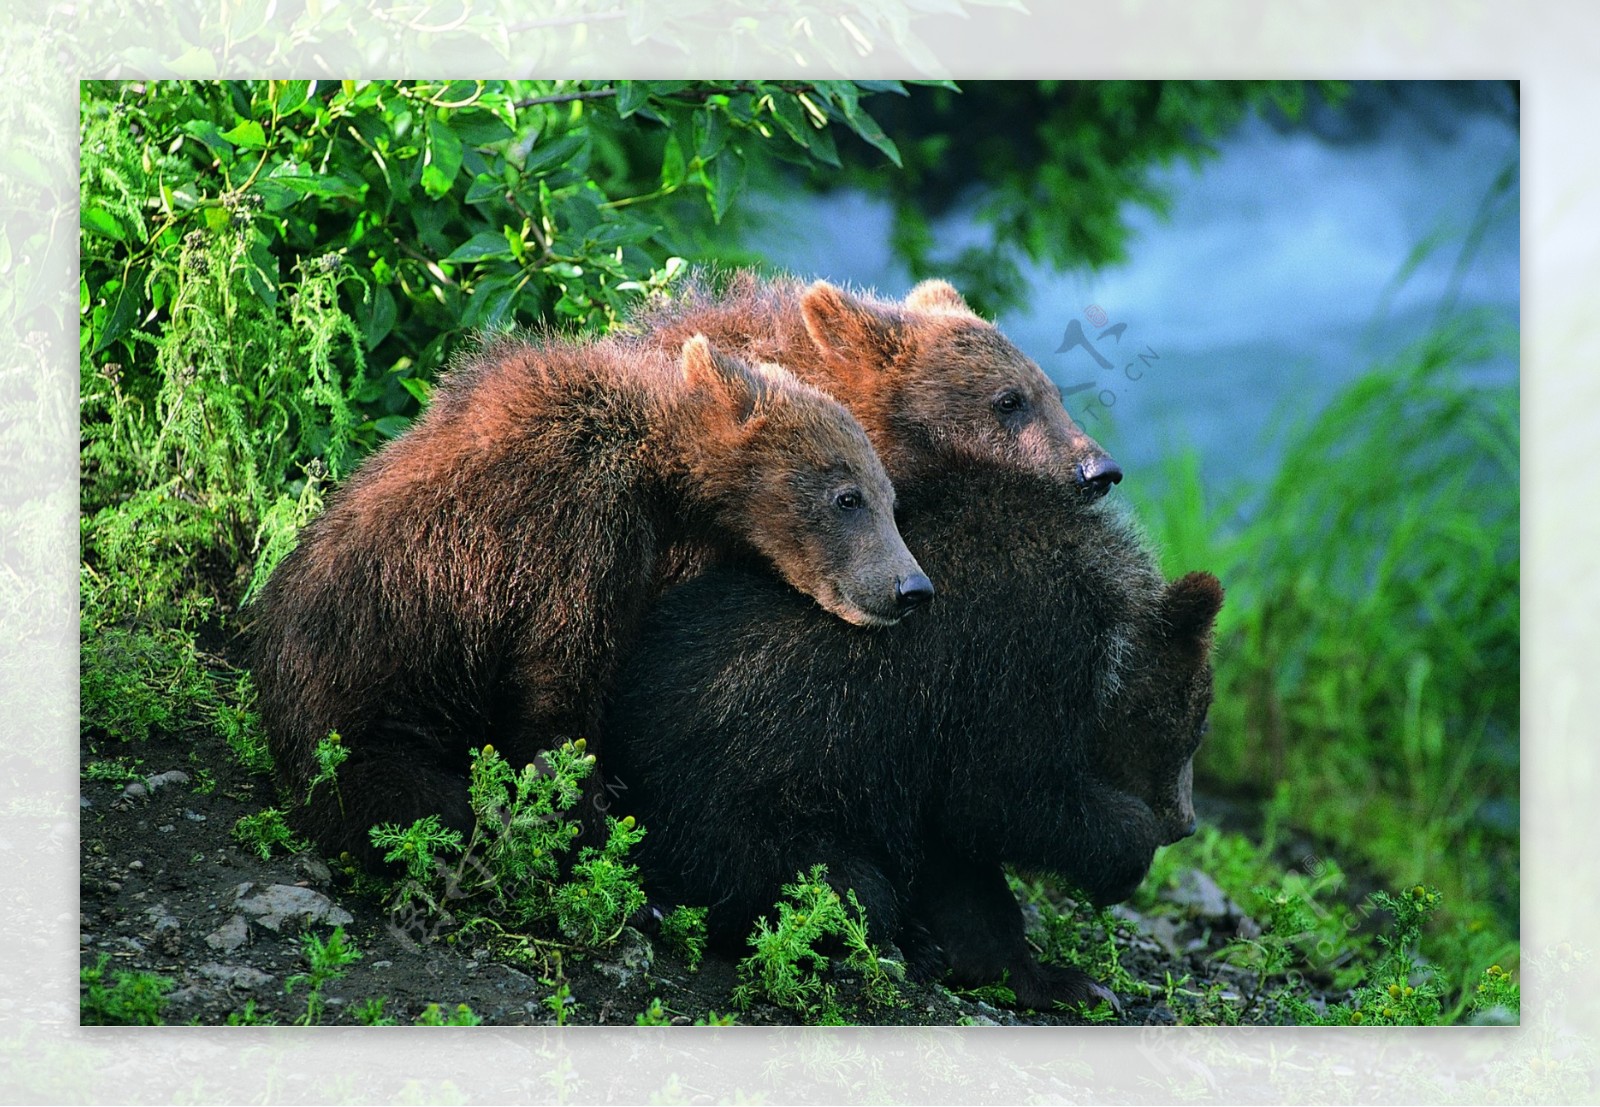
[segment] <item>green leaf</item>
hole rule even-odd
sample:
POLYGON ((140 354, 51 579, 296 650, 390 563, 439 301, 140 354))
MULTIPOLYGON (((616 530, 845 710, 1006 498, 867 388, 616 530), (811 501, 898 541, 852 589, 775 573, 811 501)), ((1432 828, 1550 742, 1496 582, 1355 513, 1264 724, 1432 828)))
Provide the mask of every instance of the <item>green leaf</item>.
POLYGON ((490 174, 479 174, 474 179, 468 190, 465 200, 467 204, 481 204, 500 197, 506 192, 506 186, 501 180, 490 174))
POLYGON ((96 354, 105 349, 129 331, 137 320, 143 303, 145 275, 145 267, 138 267, 131 271, 119 290, 112 310, 107 317, 91 352, 96 354))
POLYGON ((824 127, 813 131, 811 135, 811 144, 810 148, 813 156, 828 165, 837 168, 841 167, 834 138, 831 129, 824 127))
POLYGON ((266 136, 261 124, 254 120, 245 120, 230 130, 222 133, 222 138, 236 146, 241 146, 254 149, 260 149, 266 147, 266 136))
POLYGON ((246 254, 246 275, 248 283, 259 298, 270 308, 276 306, 278 287, 278 260, 272 252, 265 236, 259 230, 251 230, 250 241, 246 254))
POLYGON ((421 178, 424 190, 434 199, 440 199, 449 192, 460 169, 463 149, 460 137, 436 114, 428 119, 427 129, 428 137, 421 178))
POLYGON ((686 163, 677 136, 669 136, 664 148, 660 176, 661 186, 665 189, 674 189, 682 185, 686 177, 686 163))
POLYGON ((199 141, 226 164, 231 163, 234 152, 234 145, 227 140, 213 123, 205 120, 190 120, 183 125, 184 132, 199 141))
POLYGON ((356 198, 359 191, 348 181, 340 177, 307 171, 293 163, 285 162, 274 168, 271 173, 257 181, 251 190, 260 193, 266 200, 269 210, 280 211, 304 196, 356 198))
POLYGON ((610 251, 619 246, 633 245, 648 240, 661 230, 660 226, 636 220, 628 220, 604 224, 589 239, 596 249, 610 251))
POLYGON ((103 207, 96 206, 82 209, 80 216, 80 222, 84 228, 120 242, 127 241, 127 233, 119 220, 103 207))
POLYGON ((724 153, 702 172, 702 179, 707 189, 707 197, 710 204, 715 222, 720 222, 731 206, 743 186, 745 174, 745 163, 741 151, 736 147, 724 153))
POLYGON ((503 322, 517 294, 516 279, 514 274, 485 281, 474 289, 468 303, 463 322, 465 326, 473 328, 496 328, 503 322))
POLYGON ((847 123, 861 138, 881 151, 898 167, 902 166, 901 157, 895 144, 867 113, 857 108, 846 107, 847 123))
POLYGON ((532 174, 544 171, 548 167, 557 167, 567 163, 586 146, 588 140, 585 134, 570 134, 536 146, 528 155, 523 167, 525 173, 532 174))
POLYGON ((650 89, 646 82, 636 81, 620 81, 616 83, 617 91, 617 109, 620 117, 627 118, 644 106, 649 99, 650 89))
POLYGON ((793 94, 775 89, 768 98, 773 116, 793 141, 803 147, 809 148, 809 125, 806 119, 804 109, 793 94))
POLYGON ((274 81, 275 93, 273 101, 273 110, 276 117, 281 118, 297 111, 308 102, 313 81, 307 80, 274 81))
POLYGON ((363 341, 368 351, 374 349, 392 330, 396 322, 398 313, 395 298, 388 288, 378 287, 370 296, 362 321, 363 341))
POLYGON ((456 113, 451 119, 451 127, 465 145, 475 147, 486 146, 512 137, 514 132, 504 121, 490 112, 481 110, 467 110, 456 113))
POLYGON ((696 155, 703 160, 710 160, 720 152, 728 137, 728 129, 722 113, 714 106, 709 106, 696 115, 694 126, 696 137, 696 155))
POLYGON ((510 258, 511 249, 503 233, 499 231, 486 231, 477 233, 459 246, 442 260, 449 262, 462 262, 475 261, 485 258, 510 258))
POLYGON ((399 379, 399 384, 421 404, 426 406, 429 401, 433 387, 432 382, 423 379, 412 377, 403 377, 399 379))
POLYGON ((385 438, 394 438, 404 433, 410 425, 410 420, 402 416, 396 415, 386 415, 371 422, 372 428, 385 438))

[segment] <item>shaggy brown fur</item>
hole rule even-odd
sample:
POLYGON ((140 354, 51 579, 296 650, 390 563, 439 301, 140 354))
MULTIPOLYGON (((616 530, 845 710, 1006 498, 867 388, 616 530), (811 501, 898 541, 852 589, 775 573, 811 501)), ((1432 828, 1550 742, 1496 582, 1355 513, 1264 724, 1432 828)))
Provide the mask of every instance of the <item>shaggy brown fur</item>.
POLYGON ((566 739, 596 739, 597 711, 617 658, 657 590, 665 548, 698 548, 720 560, 741 549, 755 552, 832 613, 857 624, 890 624, 907 608, 906 581, 927 585, 892 521, 894 491, 863 430, 840 405, 773 366, 753 370, 696 337, 683 344, 680 366, 658 352, 618 340, 584 345, 501 339, 443 377, 428 409, 409 431, 365 462, 301 536, 254 606, 253 665, 263 721, 284 783, 300 795, 316 768, 312 750, 333 729, 351 752, 336 789, 318 788, 304 816, 305 831, 332 854, 344 849, 371 861, 368 827, 442 812, 451 825, 471 827, 465 799, 469 749, 490 741, 516 766, 566 739))
POLYGON ((974 459, 1000 463, 1081 487, 1091 497, 1105 494, 1122 470, 1068 416, 1057 389, 1038 366, 990 324, 975 315, 952 285, 935 279, 921 283, 901 303, 854 295, 821 280, 809 286, 788 278, 768 281, 740 271, 718 286, 705 279, 686 288, 673 301, 642 313, 632 323, 645 339, 671 350, 697 332, 751 360, 774 361, 840 400, 860 420, 901 493, 974 459))

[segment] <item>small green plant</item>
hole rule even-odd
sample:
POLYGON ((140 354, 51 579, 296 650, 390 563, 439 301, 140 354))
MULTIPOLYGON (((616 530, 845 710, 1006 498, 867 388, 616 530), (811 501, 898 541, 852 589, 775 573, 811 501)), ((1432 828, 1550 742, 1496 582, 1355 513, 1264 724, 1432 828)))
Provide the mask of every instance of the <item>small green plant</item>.
POLYGON ((1110 1003, 1102 999, 1092 1006, 1085 1002, 1081 1001, 1072 1009, 1072 1013, 1090 1023, 1097 1024, 1116 1023, 1119 1017, 1116 1011, 1110 1003))
POLYGON ((80 984, 83 990, 80 999, 80 1021, 82 1025, 162 1025, 160 1013, 173 982, 155 973, 118 971, 113 974, 108 973, 109 954, 102 954, 94 966, 80 968, 80 984))
POLYGON ((635 1019, 635 1026, 671 1026, 671 1021, 670 1017, 659 998, 653 997, 646 1009, 638 1014, 635 1019))
POLYGON ((381 996, 363 999, 351 1007, 352 1018, 360 1025, 371 1026, 388 1026, 397 1025, 397 1019, 384 1013, 388 998, 381 996))
POLYGON ((327 784, 332 787, 342 809, 342 799, 339 795, 336 777, 338 768, 349 758, 349 749, 342 744, 341 737, 337 731, 330 731, 325 737, 319 740, 313 752, 318 768, 307 785, 305 800, 308 804, 318 785, 327 784))
POLYGON ((1000 981, 974 988, 957 990, 955 994, 993 1006, 1015 1007, 1017 1003, 1016 993, 1009 985, 1009 972, 1004 972, 1000 981))
POLYGON ((828 978, 831 965, 830 957, 816 946, 829 938, 845 947, 844 965, 861 973, 865 998, 874 1004, 891 1004, 900 998, 892 973, 868 942, 866 916, 852 888, 843 897, 827 883, 827 866, 819 864, 782 889, 783 898, 777 904, 778 919, 775 925, 762 916, 748 940, 753 949, 738 965, 740 983, 733 992, 734 1002, 746 1010, 759 999, 795 1011, 808 1021, 830 1024, 843 1023, 836 984, 828 978))
POLYGON ((256 851, 263 860, 270 859, 275 848, 289 853, 296 851, 299 845, 287 823, 282 811, 273 807, 269 807, 256 814, 242 817, 237 821, 233 830, 233 837, 246 846, 256 851))
POLYGON ((566 873, 562 865, 583 828, 567 816, 582 794, 583 783, 595 763, 581 739, 540 755, 539 759, 516 772, 488 745, 473 753, 469 798, 477 821, 467 841, 430 815, 407 828, 385 825, 373 828, 372 839, 390 861, 404 864, 407 872, 391 896, 391 910, 430 931, 459 915, 465 927, 478 928, 525 945, 541 941, 521 931, 555 930, 563 940, 594 949, 615 942, 630 916, 646 902, 628 854, 645 833, 632 817, 608 820, 604 846, 583 845, 566 873), (443 920, 446 903, 455 914, 443 920))
POLYGON ((144 759, 116 757, 107 759, 90 761, 84 766, 83 775, 85 780, 123 783, 144 779, 147 774, 141 767, 144 759))
POLYGON ((273 761, 254 706, 256 695, 250 673, 241 673, 235 682, 230 694, 222 699, 213 710, 212 721, 214 729, 225 741, 240 764, 254 775, 269 775, 273 769, 273 761))
POLYGON ((447 1010, 437 1003, 429 1003, 413 1022, 415 1026, 474 1026, 482 1024, 482 1018, 475 1013, 469 1005, 463 1002, 458 1004, 452 1009, 447 1010))
POLYGON ((308 965, 308 972, 289 977, 285 983, 285 994, 291 994, 302 985, 308 987, 306 1012, 297 1022, 301 1025, 312 1025, 320 1022, 325 1009, 323 989, 327 984, 343 977, 350 966, 364 955, 346 937, 343 926, 334 928, 325 940, 309 933, 302 936, 302 951, 308 965))
POLYGON ((1511 1014, 1520 1014, 1520 988, 1511 974, 1498 964, 1492 964, 1485 970, 1481 979, 1475 988, 1470 1001, 1470 1010, 1475 1015, 1482 1015, 1499 1008, 1511 1014))
POLYGON ((667 946, 682 955, 690 972, 697 972, 707 944, 706 920, 708 908, 679 906, 665 916, 661 923, 661 935, 667 946))
POLYGON ((554 991, 542 1001, 546 1007, 550 1009, 558 1026, 565 1026, 569 1015, 578 1005, 571 992, 569 983, 564 979, 554 980, 546 978, 541 979, 541 983, 554 987, 554 991))
POLYGON ((1414 954, 1424 922, 1438 909, 1442 898, 1437 891, 1420 883, 1397 895, 1381 891, 1371 894, 1373 904, 1394 916, 1391 930, 1377 938, 1383 950, 1348 1003, 1330 1005, 1325 1016, 1315 1021, 1335 1025, 1436 1025, 1442 1015, 1442 992, 1435 972, 1418 961, 1414 954))
POLYGON ((1152 991, 1148 985, 1132 977, 1123 964, 1121 954, 1137 931, 1132 925, 1109 910, 1094 910, 1081 894, 1070 900, 1070 910, 1062 910, 1060 898, 1046 881, 1020 879, 1014 876, 1010 880, 1012 887, 1036 908, 1041 928, 1041 960, 1047 964, 1060 964, 1079 968, 1120 995, 1148 995, 1152 991))
POLYGON ((227 1016, 226 1025, 233 1026, 256 1026, 277 1025, 276 1020, 271 1016, 258 1011, 256 1001, 251 999, 246 1001, 245 1005, 242 1009, 232 1012, 227 1016))
POLYGON ((385 850, 384 862, 403 864, 407 879, 424 888, 435 879, 445 856, 460 852, 463 847, 462 835, 457 831, 444 828, 438 816, 430 814, 403 829, 393 824, 382 824, 372 829, 370 836, 375 847, 385 850))

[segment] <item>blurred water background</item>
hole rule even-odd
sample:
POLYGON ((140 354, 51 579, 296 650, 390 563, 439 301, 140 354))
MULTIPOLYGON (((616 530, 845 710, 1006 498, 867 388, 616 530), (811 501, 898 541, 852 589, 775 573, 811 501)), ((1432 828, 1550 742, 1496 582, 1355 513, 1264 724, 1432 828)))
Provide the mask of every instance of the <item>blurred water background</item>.
MULTIPOLYGON (((1280 460, 1282 440, 1271 430, 1321 407, 1344 385, 1415 340, 1448 313, 1476 307, 1517 323, 1520 291, 1519 134, 1510 94, 1502 83, 1358 86, 1341 106, 1316 105, 1297 123, 1251 115, 1198 170, 1182 164, 1157 171, 1175 200, 1167 220, 1131 204, 1125 214, 1134 230, 1126 263, 1098 272, 1061 273, 1033 265, 1028 306, 997 318, 1003 330, 1071 394, 1068 409, 1119 458, 1132 481, 1141 480, 1178 446, 1198 450, 1208 482, 1253 483, 1269 478, 1280 460), (1073 319, 1112 366, 1105 369, 1081 346, 1058 352, 1073 319), (1121 335, 1098 336, 1122 323, 1121 335)), ((782 269, 902 295, 914 283, 890 247, 891 204, 861 190, 758 192, 749 247, 782 269)), ((952 251, 991 232, 973 218, 974 196, 934 224, 941 247, 952 251)), ((1516 378, 1515 361, 1503 357, 1467 370, 1495 383, 1516 378)))

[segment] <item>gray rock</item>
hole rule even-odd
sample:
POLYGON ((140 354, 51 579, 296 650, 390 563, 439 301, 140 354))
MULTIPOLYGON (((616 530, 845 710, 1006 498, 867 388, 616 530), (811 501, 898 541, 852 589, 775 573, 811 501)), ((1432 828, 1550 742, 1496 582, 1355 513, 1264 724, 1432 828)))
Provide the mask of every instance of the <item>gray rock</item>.
POLYGON ((181 924, 179 919, 169 911, 164 903, 159 903, 143 912, 152 922, 150 942, 157 951, 168 956, 176 956, 181 950, 181 924))
POLYGON ((1165 894, 1165 898, 1188 909, 1192 916, 1209 919, 1219 919, 1244 914, 1226 895, 1213 879, 1199 869, 1189 868, 1182 873, 1175 888, 1165 894))
POLYGON ((228 953, 242 946, 248 939, 249 934, 248 925, 244 917, 236 914, 232 916, 220 927, 204 938, 207 945, 219 952, 228 953))
POLYGON ((264 885, 247 882, 236 888, 236 908, 259 925, 276 933, 291 922, 303 927, 312 924, 335 926, 349 924, 354 920, 352 915, 332 902, 327 896, 306 887, 278 884, 264 885))
POLYGON ((332 874, 328 865, 319 858, 306 854, 301 854, 296 856, 294 863, 296 873, 315 886, 326 886, 332 882, 332 874))
POLYGON ((153 933, 153 944, 158 951, 168 956, 177 956, 181 951, 181 926, 177 919, 169 916, 158 922, 153 933))
POLYGON ((619 988, 627 986, 637 974, 647 974, 653 965, 653 947, 643 934, 631 927, 624 927, 615 945, 604 961, 595 961, 595 969, 614 981, 619 988))
POLYGON ((253 990, 273 983, 273 976, 249 966, 237 965, 226 965, 214 962, 200 965, 196 971, 203 977, 231 990, 253 990))
POLYGON ((190 780, 188 774, 180 770, 172 770, 151 776, 142 781, 136 781, 126 784, 117 802, 123 805, 129 804, 136 800, 147 799, 162 787, 173 784, 184 784, 190 780))

